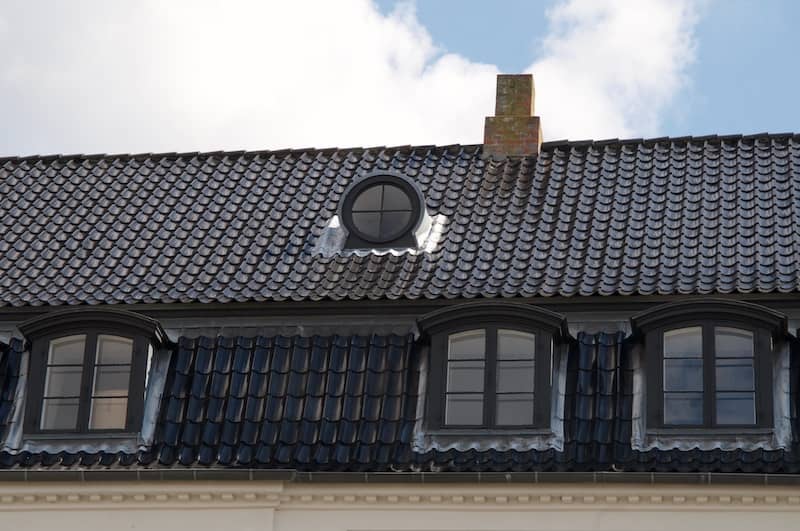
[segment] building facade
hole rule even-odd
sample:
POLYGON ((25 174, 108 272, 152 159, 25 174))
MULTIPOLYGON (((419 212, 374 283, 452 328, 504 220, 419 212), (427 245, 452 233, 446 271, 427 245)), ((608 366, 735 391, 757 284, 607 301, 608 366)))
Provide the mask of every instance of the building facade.
POLYGON ((800 135, 772 135, 543 142, 531 76, 498 76, 496 116, 486 118, 484 144, 285 151, 0 158, 0 523, 7 529, 308 529, 402 531, 704 529, 800 528, 797 329, 800 322, 800 135))

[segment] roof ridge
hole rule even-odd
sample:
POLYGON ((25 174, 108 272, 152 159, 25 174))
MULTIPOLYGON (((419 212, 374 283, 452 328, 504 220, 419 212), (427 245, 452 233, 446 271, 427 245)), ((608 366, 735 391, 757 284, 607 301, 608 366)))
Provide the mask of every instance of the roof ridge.
POLYGON ((297 153, 322 153, 376 151, 405 151, 422 149, 427 150, 451 150, 455 148, 472 149, 483 146, 479 143, 469 144, 463 144, 456 143, 439 145, 432 144, 384 146, 355 146, 343 148, 335 147, 315 148, 317 147, 250 150, 225 150, 203 151, 163 152, 112 153, 35 154, 22 156, 18 155, 0 156, 0 163, 10 161, 41 160, 73 160, 77 159, 86 160, 111 159, 134 159, 151 158, 156 159, 190 157, 223 156, 264 156, 285 155, 297 153))
POLYGON ((564 139, 548 141, 542 143, 542 149, 568 146, 581 147, 594 145, 601 146, 615 144, 651 144, 667 142, 719 141, 741 139, 747 140, 760 139, 776 139, 795 138, 800 139, 800 133, 790 132, 777 133, 761 132, 763 133, 745 134, 733 134, 723 135, 715 134, 692 136, 694 135, 678 136, 666 136, 643 138, 630 138, 622 139, 616 138, 598 139, 594 140, 590 139, 576 140, 564 139))

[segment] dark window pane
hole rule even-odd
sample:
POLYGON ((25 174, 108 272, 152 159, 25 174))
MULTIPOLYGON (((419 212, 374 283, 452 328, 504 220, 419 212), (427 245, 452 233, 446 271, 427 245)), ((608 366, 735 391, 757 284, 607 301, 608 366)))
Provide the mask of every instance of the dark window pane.
POLYGON ((405 191, 398 187, 391 185, 384 185, 383 191, 384 195, 383 200, 383 210, 405 210, 410 211, 412 208, 411 201, 405 191))
POLYGON ((484 385, 484 361, 448 361, 447 392, 479 392, 483 391, 484 385))
POLYGON ((512 360, 516 359, 525 360, 533 360, 535 353, 535 336, 534 334, 513 330, 506 330, 502 329, 498 331, 498 359, 512 360))
POLYGON ((486 343, 485 330, 481 329, 462 332, 449 335, 448 359, 484 359, 486 343))
POLYGON ((664 393, 664 423, 667 425, 703 425, 703 397, 702 393, 664 393))
POLYGON ((380 235, 380 218, 381 214, 377 213, 357 213, 353 212, 352 216, 354 227, 362 234, 368 238, 379 239, 380 235))
POLYGON ((130 365, 123 366, 95 366, 95 375, 93 396, 127 396, 129 391, 130 371, 130 365))
POLYGON ((483 424, 483 394, 448 394, 446 398, 445 424, 449 425, 479 425, 483 424))
POLYGON ((49 397, 79 397, 81 392, 82 366, 51 366, 47 368, 44 396, 49 397))
POLYGON ((92 402, 89 425, 89 429, 123 429, 126 425, 127 403, 127 398, 95 398, 92 402))
POLYGON ((716 422, 720 425, 752 425, 756 423, 755 404, 755 396, 753 392, 746 393, 726 392, 716 393, 716 422))
POLYGON ((42 410, 40 424, 40 429, 45 430, 72 430, 76 429, 79 404, 79 399, 73 398, 71 399, 44 399, 42 403, 42 410))
POLYGON ((497 395, 496 422, 499 425, 509 426, 520 425, 532 425, 534 421, 533 417, 534 413, 534 395, 529 392, 524 394, 517 394, 497 395))
POLYGON ((499 361, 497 368, 497 392, 504 393, 508 392, 513 393, 525 393, 534 391, 534 361, 499 361))
POLYGON ((395 239, 404 233, 407 226, 411 219, 411 212, 385 212, 380 215, 382 216, 380 226, 380 239, 384 241, 389 241, 395 239))
POLYGON ((725 327, 715 327, 715 353, 716 357, 753 357, 754 349, 754 337, 751 331, 725 327))
POLYGON ((702 358, 702 327, 691 327, 679 329, 671 330, 664 332, 663 339, 664 357, 702 358))
POLYGON ((59 338, 51 341, 48 359, 48 364, 52 365, 57 364, 82 364, 84 359, 85 335, 76 335, 59 338))
POLYGON ((98 335, 96 362, 98 364, 130 364, 132 360, 133 341, 131 339, 107 335, 98 335))
POLYGON ((716 390, 721 391, 754 391, 754 368, 752 359, 716 359, 716 390))
POLYGON ((376 185, 368 188, 362 191, 355 199, 352 207, 352 211, 377 211, 381 209, 381 200, 382 186, 380 185, 376 185))
POLYGON ((691 359, 669 358, 664 360, 664 391, 703 391, 703 359, 691 359))

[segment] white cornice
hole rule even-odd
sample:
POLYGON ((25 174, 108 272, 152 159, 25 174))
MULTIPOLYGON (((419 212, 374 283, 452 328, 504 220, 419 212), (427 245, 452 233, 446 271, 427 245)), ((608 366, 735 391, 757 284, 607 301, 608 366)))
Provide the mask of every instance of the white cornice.
POLYGON ((277 482, 260 482, 238 485, 232 482, 162 482, 127 484, 103 483, 95 484, 61 482, 29 484, 0 483, 0 511, 64 509, 84 510, 118 508, 133 509, 206 508, 263 508, 317 510, 454 510, 485 511, 522 510, 526 511, 579 510, 615 511, 620 510, 721 511, 785 511, 800 512, 800 491, 794 488, 745 486, 739 487, 713 487, 626 485, 621 487, 602 485, 503 486, 499 487, 451 485, 446 484, 422 486, 328 484, 324 485, 300 485, 277 482))

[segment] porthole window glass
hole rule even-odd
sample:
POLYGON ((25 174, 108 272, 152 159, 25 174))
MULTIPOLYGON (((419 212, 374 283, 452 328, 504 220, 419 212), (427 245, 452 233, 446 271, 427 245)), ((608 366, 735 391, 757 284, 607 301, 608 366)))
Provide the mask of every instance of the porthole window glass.
POLYGON ((400 178, 388 176, 367 179, 354 186, 345 197, 342 209, 342 215, 344 223, 349 232, 348 247, 392 247, 409 246, 414 244, 412 232, 419 220, 421 209, 419 195, 411 184, 400 178))

